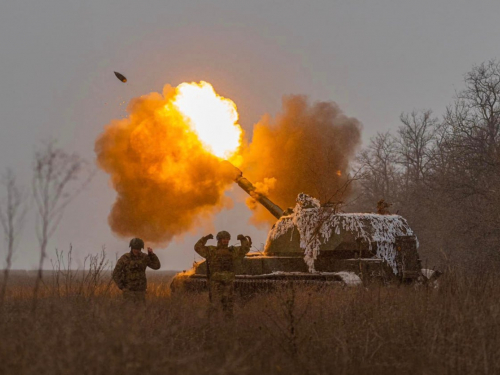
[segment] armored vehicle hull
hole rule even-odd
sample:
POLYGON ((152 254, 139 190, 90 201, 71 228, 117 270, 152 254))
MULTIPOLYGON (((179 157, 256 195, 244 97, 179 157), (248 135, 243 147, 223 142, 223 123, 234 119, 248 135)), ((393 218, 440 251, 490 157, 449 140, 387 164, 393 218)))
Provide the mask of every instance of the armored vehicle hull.
MULTIPOLYGON (((398 215, 360 214, 335 213, 333 208, 321 206, 317 200, 304 194, 300 194, 297 199, 297 204, 291 214, 280 217, 269 232, 263 253, 249 253, 236 267, 235 289, 243 293, 270 290, 280 285, 290 283, 308 284, 320 287, 334 285, 348 286, 365 284, 373 282, 412 282, 422 277, 420 260, 417 252, 418 241, 405 219, 398 215)), ((190 271, 178 274, 172 282, 172 290, 202 291, 207 288, 206 262, 202 261, 196 264, 190 271)))

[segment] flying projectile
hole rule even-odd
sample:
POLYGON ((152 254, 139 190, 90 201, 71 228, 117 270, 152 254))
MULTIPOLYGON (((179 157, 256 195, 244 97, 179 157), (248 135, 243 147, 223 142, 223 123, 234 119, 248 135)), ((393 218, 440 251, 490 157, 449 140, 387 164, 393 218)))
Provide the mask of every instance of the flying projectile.
POLYGON ((116 76, 121 82, 125 83, 127 82, 127 78, 125 76, 118 72, 114 71, 114 73, 116 76))

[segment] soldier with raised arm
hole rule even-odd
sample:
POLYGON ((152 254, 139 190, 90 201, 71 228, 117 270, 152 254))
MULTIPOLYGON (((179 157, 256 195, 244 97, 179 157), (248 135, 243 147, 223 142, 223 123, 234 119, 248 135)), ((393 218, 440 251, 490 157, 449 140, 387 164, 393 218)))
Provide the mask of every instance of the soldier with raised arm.
POLYGON ((215 308, 221 308, 226 317, 232 317, 234 301, 234 291, 235 269, 236 263, 245 257, 250 250, 252 244, 250 236, 238 235, 237 239, 241 242, 241 246, 229 246, 229 242, 231 237, 227 231, 221 231, 216 235, 217 246, 206 246, 207 241, 214 238, 212 234, 203 237, 196 243, 194 248, 197 253, 206 259, 207 263, 207 276, 210 300, 215 308))
POLYGON ((129 245, 131 249, 129 253, 127 253, 120 257, 113 271, 112 277, 119 289, 123 291, 123 296, 125 300, 135 302, 145 302, 145 299, 147 287, 146 268, 149 267, 155 270, 159 269, 161 265, 157 256, 153 252, 153 248, 147 247, 147 254, 141 251, 144 247, 144 241, 139 238, 133 238, 129 245))

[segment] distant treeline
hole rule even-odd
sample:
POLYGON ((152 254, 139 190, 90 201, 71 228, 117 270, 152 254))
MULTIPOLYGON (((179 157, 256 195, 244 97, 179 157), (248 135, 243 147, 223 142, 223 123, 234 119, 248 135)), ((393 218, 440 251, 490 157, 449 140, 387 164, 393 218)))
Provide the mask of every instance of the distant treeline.
POLYGON ((500 264, 500 62, 493 60, 473 67, 464 77, 464 88, 458 92, 442 118, 435 117, 431 110, 418 110, 400 114, 401 126, 394 132, 378 133, 358 156, 357 195, 350 210, 374 210, 377 201, 381 199, 391 203, 390 211, 404 216, 418 235, 423 262, 431 264, 449 262, 477 269, 488 265, 496 267, 500 264))

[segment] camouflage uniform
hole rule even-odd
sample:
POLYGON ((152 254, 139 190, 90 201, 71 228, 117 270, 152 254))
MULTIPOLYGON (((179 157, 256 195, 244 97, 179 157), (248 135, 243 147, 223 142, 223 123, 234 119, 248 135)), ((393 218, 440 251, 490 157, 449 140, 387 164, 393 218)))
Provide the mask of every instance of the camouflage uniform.
POLYGON ((158 258, 155 253, 148 254, 140 252, 139 256, 135 256, 132 251, 129 252, 120 257, 114 269, 112 276, 119 289, 123 291, 123 295, 126 301, 141 302, 145 301, 146 290, 147 288, 146 268, 149 267, 157 271, 161 266, 158 258))
POLYGON ((250 237, 244 237, 240 235, 238 238, 241 242, 241 246, 205 246, 209 238, 203 237, 196 243, 194 248, 196 252, 207 260, 207 268, 208 284, 212 303, 214 307, 221 308, 225 315, 228 317, 232 316, 234 301, 234 290, 235 268, 237 262, 241 261, 250 250, 251 246, 251 241, 250 237))

